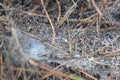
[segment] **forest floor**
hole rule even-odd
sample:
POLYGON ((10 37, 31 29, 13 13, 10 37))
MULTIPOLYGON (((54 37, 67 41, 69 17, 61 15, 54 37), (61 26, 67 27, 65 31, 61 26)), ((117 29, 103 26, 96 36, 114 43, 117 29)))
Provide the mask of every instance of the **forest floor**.
MULTIPOLYGON (((3 80, 120 80, 120 0, 2 0, 0 2, 0 79, 3 80), (11 58, 11 54, 16 52, 17 53, 20 51, 19 46, 17 49, 13 48, 19 45, 16 44, 21 44, 18 40, 12 41, 7 37, 15 38, 20 36, 14 32, 19 32, 19 31, 25 35, 29 36, 29 37, 41 42, 41 43, 46 46, 45 52, 47 50, 49 57, 47 55, 47 60, 33 60, 29 59, 26 61, 20 61, 21 57, 17 54, 13 55, 11 58)), ((27 45, 27 43, 22 42, 23 44, 27 45)), ((45 51, 41 49, 38 51, 45 51)), ((25 51, 28 48, 24 48, 25 51)), ((24 37, 23 40, 24 42, 24 37)))

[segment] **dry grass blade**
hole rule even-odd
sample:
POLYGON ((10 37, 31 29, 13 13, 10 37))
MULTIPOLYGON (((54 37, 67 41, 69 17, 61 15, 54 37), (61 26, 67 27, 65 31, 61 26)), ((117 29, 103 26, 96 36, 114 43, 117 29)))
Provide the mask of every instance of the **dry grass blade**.
POLYGON ((47 17, 46 15, 39 14, 32 12, 21 10, 15 8, 11 8, 11 10, 16 11, 17 11, 30 15, 34 16, 47 17))
POLYGON ((45 7, 44 2, 43 0, 40 0, 44 10, 49 21, 53 32, 52 36, 53 34, 52 44, 54 44, 56 35, 55 28, 52 22, 52 20, 51 20, 49 15, 45 7))
POLYGON ((60 27, 63 23, 70 15, 75 9, 76 8, 76 4, 73 4, 73 6, 71 6, 64 16, 63 19, 62 17, 58 24, 58 27, 60 27))
POLYGON ((4 43, 3 38, 2 41, 0 45, 0 49, 2 47, 4 43))
POLYGON ((85 71, 81 69, 77 69, 79 73, 80 72, 84 74, 94 80, 97 80, 97 78, 96 78, 90 74, 85 71))
POLYGON ((80 20, 76 19, 69 19, 68 21, 76 22, 83 23, 91 23, 95 20, 93 20, 81 19, 80 20))
POLYGON ((100 9, 96 4, 94 0, 91 0, 93 4, 93 5, 97 11, 101 18, 103 15, 100 9))
POLYGON ((3 70, 4 69, 3 64, 3 56, 1 52, 0 54, 0 72, 1 76, 0 74, 0 79, 2 79, 4 73, 3 70))
POLYGON ((47 71, 54 75, 59 76, 65 77, 66 78, 71 79, 71 76, 63 73, 61 72, 56 71, 52 69, 50 69, 41 65, 36 62, 32 60, 28 61, 31 62, 29 63, 35 66, 38 66, 47 71))
POLYGON ((21 68, 11 67, 11 70, 17 71, 21 71, 28 72, 40 73, 41 71, 30 69, 25 68, 21 68))
MULTIPOLYGON (((74 22, 87 23, 91 23, 95 20, 90 20, 87 18, 85 19, 78 19, 80 20, 76 19, 68 19, 68 21, 74 22)), ((100 21, 101 24, 115 24, 119 25, 120 23, 120 22, 110 22, 104 21, 100 21)))
MULTIPOLYGON (((46 74, 46 75, 42 77, 43 80, 48 77, 52 75, 52 73, 50 73, 46 74)), ((52 70, 57 70, 62 66, 64 65, 65 64, 58 66, 52 70)))
POLYGON ((7 21, 5 16, 0 16, 0 21, 7 21))
POLYGON ((61 7, 59 1, 60 0, 56 0, 56 1, 58 5, 59 13, 58 12, 57 22, 59 22, 61 15, 61 7))
POLYGON ((119 56, 120 54, 120 50, 116 50, 114 51, 113 51, 105 53, 107 55, 100 56, 93 59, 96 60, 102 59, 108 57, 119 56))
POLYGON ((72 47, 71 40, 70 35, 71 37, 70 32, 71 31, 68 31, 68 35, 69 41, 68 41, 70 54, 72 54, 72 47))

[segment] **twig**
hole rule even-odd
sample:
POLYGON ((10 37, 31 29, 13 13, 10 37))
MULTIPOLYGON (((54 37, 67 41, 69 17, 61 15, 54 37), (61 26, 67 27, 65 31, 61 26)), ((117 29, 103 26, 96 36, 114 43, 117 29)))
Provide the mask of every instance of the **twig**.
POLYGON ((18 75, 16 77, 17 80, 21 75, 22 71, 21 69, 18 73, 18 75))
POLYGON ((71 6, 64 16, 65 17, 61 18, 61 20, 59 22, 58 27, 60 27, 63 23, 70 15, 75 9, 76 8, 76 4, 73 4, 73 6, 71 6))
POLYGON ((1 49, 4 43, 3 38, 2 41, 0 45, 0 47, 1 49))
POLYGON ((103 58, 115 56, 119 56, 120 54, 120 50, 117 50, 113 51, 105 53, 103 53, 107 55, 105 55, 94 58, 94 60, 98 60, 103 58))
POLYGON ((59 22, 61 15, 61 7, 59 1, 60 0, 56 0, 56 1, 58 5, 59 13, 58 12, 57 22, 59 22))
POLYGON ((33 9, 30 11, 33 12, 37 9, 38 9, 39 6, 37 4, 34 8, 33 6, 33 9))
POLYGON ((30 69, 25 68, 21 68, 11 67, 11 70, 21 71, 28 72, 40 73, 41 71, 30 69))
POLYGON ((91 23, 95 20, 93 20, 81 19, 68 19, 68 21, 76 22, 85 23, 91 23))
POLYGON ((95 77, 85 71, 81 69, 79 70, 80 69, 76 69, 80 72, 93 79, 93 80, 97 80, 95 77))
POLYGON ((22 10, 19 10, 15 8, 11 8, 10 10, 15 11, 17 11, 28 14, 29 15, 37 16, 44 17, 48 17, 44 15, 31 12, 22 10))
MULTIPOLYGON (((68 19, 68 21, 75 22, 77 22, 80 23, 78 22, 83 23, 91 23, 95 20, 83 19, 68 19)), ((104 21, 100 21, 101 24, 114 24, 119 25, 120 23, 120 22, 110 22, 104 21)))
POLYGON ((53 69, 51 69, 42 65, 41 65, 33 60, 29 60, 29 63, 32 65, 37 66, 51 73, 52 75, 59 76, 70 79, 71 80, 83 80, 83 78, 81 77, 73 77, 72 75, 68 75, 58 71, 56 71, 53 69))
POLYGON ((49 15, 45 7, 44 2, 43 0, 40 0, 44 10, 49 21, 53 32, 52 36, 53 34, 52 44, 56 43, 55 42, 55 39, 56 35, 55 28, 52 22, 52 20, 51 20, 49 15))
POLYGON ((71 37, 70 32, 71 31, 68 31, 68 35, 69 41, 68 41, 70 54, 72 54, 72 47, 71 40, 70 35, 71 37))
POLYGON ((96 4, 94 0, 91 0, 93 4, 93 5, 97 11, 101 18, 103 15, 100 9, 96 4))
MULTIPOLYGON (((42 77, 43 80, 48 77, 52 75, 52 73, 50 73, 46 74, 46 75, 42 77)), ((65 64, 58 66, 52 70, 57 70, 62 66, 64 65, 65 64)))
POLYGON ((0 55, 0 75, 1 73, 0 78, 1 80, 4 74, 3 69, 4 71, 3 61, 3 57, 1 52, 0 55))
POLYGON ((32 60, 29 60, 29 63, 35 66, 38 66, 47 71, 54 75, 59 76, 65 77, 66 78, 71 79, 71 76, 63 73, 61 72, 56 71, 52 69, 50 69, 41 65, 40 65, 36 62, 32 60))

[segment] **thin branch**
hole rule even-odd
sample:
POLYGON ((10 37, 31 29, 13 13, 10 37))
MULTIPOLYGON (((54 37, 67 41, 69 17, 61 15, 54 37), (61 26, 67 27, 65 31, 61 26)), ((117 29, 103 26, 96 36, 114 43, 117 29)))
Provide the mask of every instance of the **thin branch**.
POLYGON ((59 22, 61 15, 61 7, 59 1, 60 0, 56 0, 58 7, 59 11, 57 19, 57 22, 59 22))
POLYGON ((45 67, 41 65, 33 60, 29 60, 29 63, 35 66, 38 66, 43 69, 49 72, 54 75, 59 76, 60 76, 70 79, 72 78, 72 76, 65 74, 61 72, 59 72, 55 70, 51 69, 47 67, 45 67))
POLYGON ((53 32, 52 36, 53 34, 52 44, 54 44, 56 35, 55 28, 52 22, 52 20, 51 20, 49 15, 45 7, 44 2, 43 0, 40 0, 44 10, 49 21, 53 32))
POLYGON ((117 50, 113 51, 105 53, 107 55, 101 56, 94 58, 94 60, 97 60, 102 59, 108 57, 119 56, 120 54, 120 50, 117 50))
POLYGON ((63 23, 70 15, 75 9, 76 8, 76 4, 72 5, 74 6, 71 6, 64 16, 59 22, 58 27, 60 27, 63 23))
POLYGON ((101 18, 103 15, 100 9, 96 4, 94 0, 91 0, 93 5, 97 11, 101 18))

